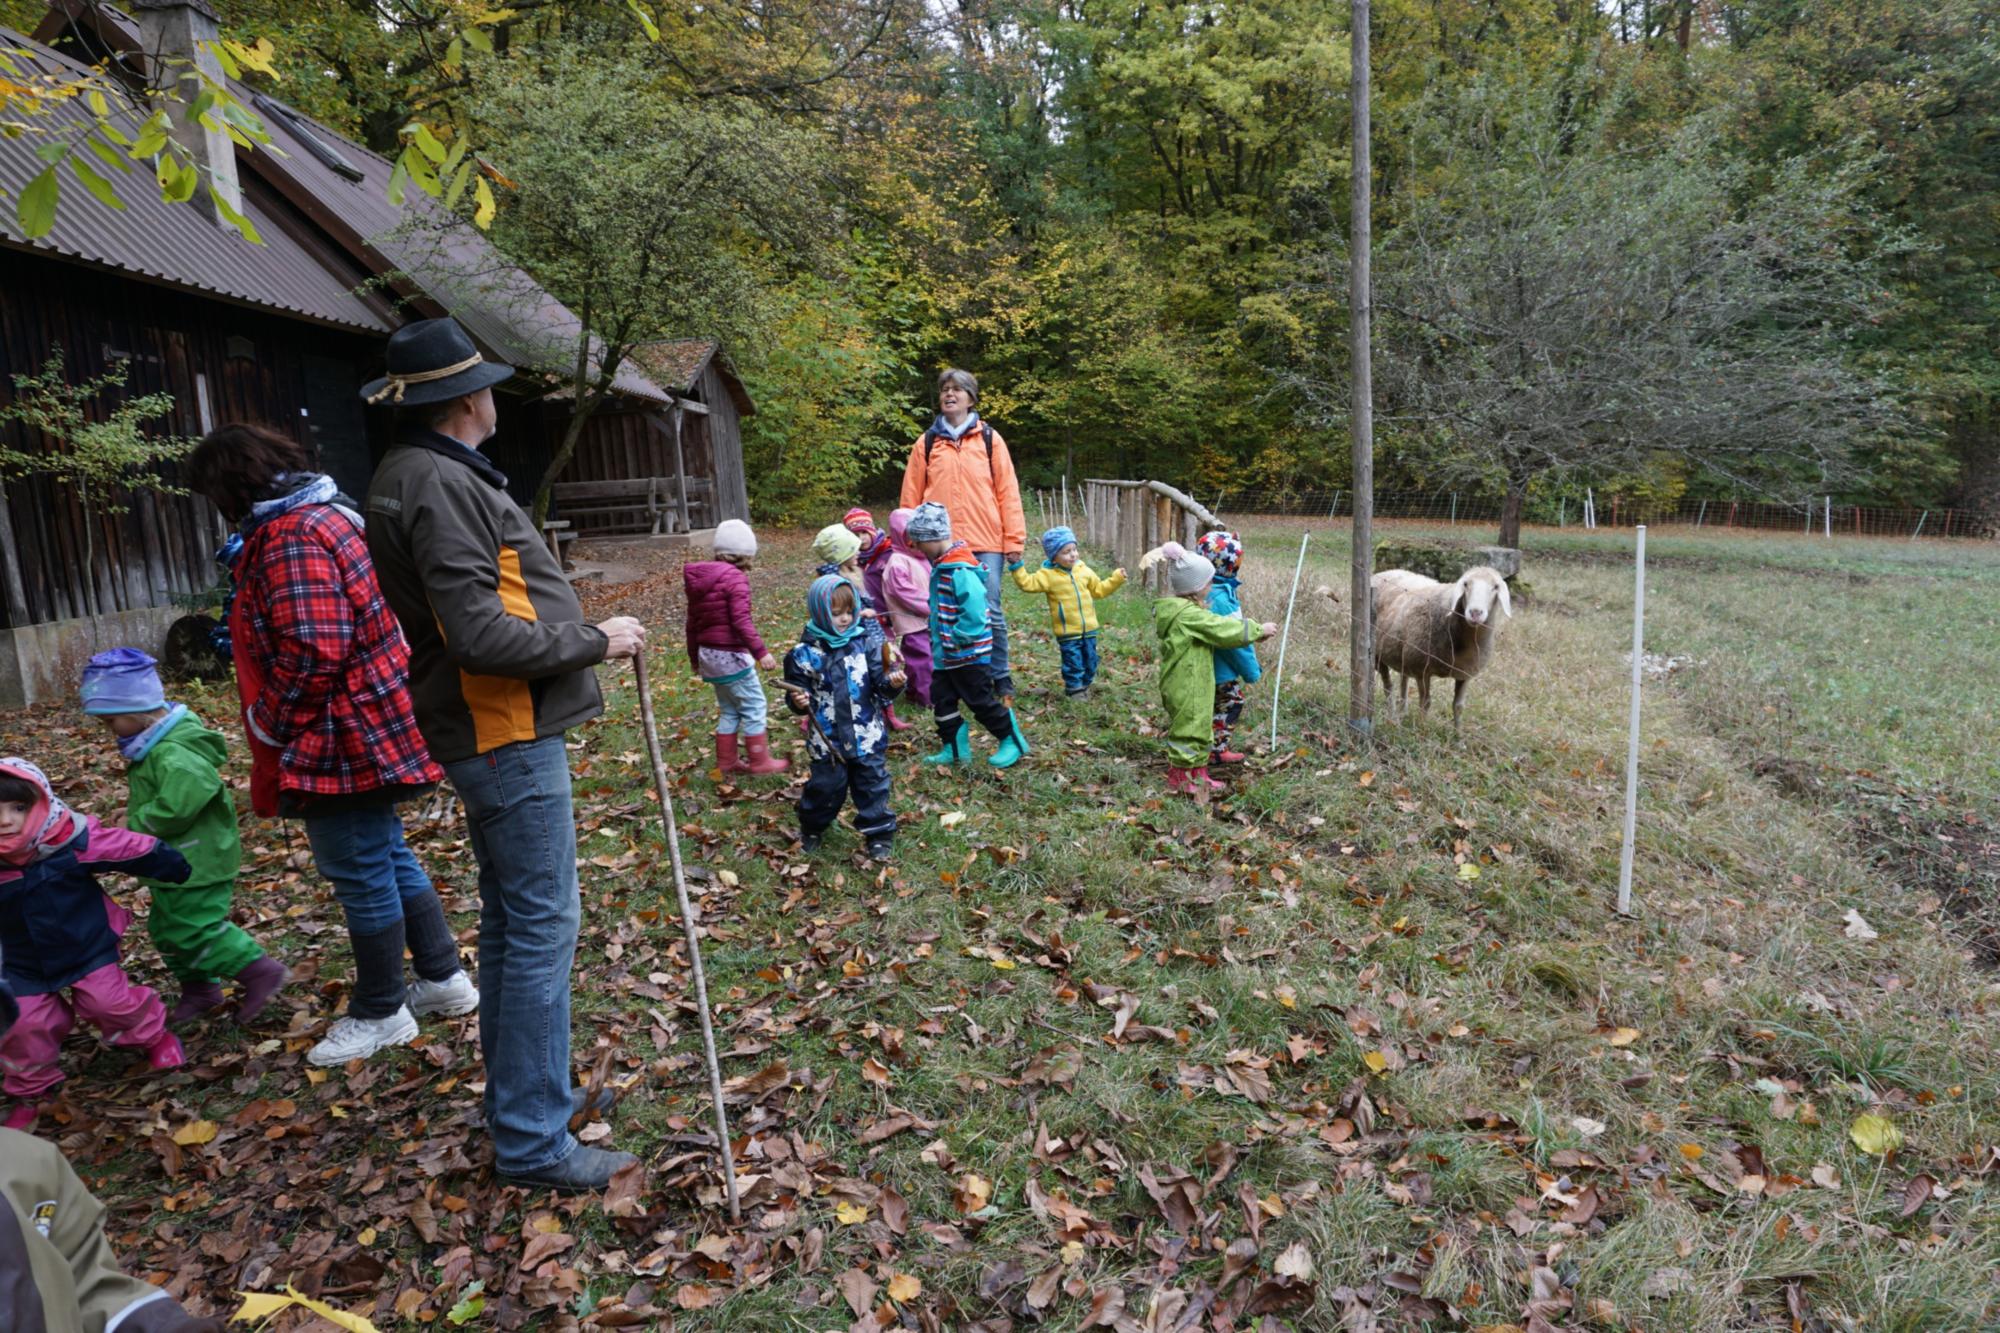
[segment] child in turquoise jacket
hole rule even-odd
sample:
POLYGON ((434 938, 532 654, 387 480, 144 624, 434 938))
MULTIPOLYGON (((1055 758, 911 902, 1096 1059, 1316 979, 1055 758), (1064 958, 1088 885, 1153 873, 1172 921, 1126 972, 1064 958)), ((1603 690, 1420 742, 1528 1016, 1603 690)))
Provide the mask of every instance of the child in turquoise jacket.
MULTIPOLYGON (((1255 648, 1248 645, 1214 651, 1216 681, 1212 720, 1213 730, 1209 759, 1211 765, 1242 763, 1246 756, 1229 748, 1232 735, 1244 708, 1246 687, 1261 679, 1261 669, 1255 648)), ((1207 608, 1218 616, 1245 619, 1238 593, 1243 546, 1236 534, 1218 529, 1201 535, 1197 543, 1197 552, 1212 563, 1216 572, 1207 597, 1207 608)))
POLYGON ((1202 606, 1216 572, 1208 559, 1170 542, 1142 557, 1142 570, 1165 562, 1168 590, 1154 605, 1155 628, 1160 640, 1160 687, 1169 722, 1169 790, 1205 802, 1224 785, 1211 779, 1206 765, 1212 734, 1216 650, 1243 647, 1276 633, 1276 625, 1220 616, 1202 606))

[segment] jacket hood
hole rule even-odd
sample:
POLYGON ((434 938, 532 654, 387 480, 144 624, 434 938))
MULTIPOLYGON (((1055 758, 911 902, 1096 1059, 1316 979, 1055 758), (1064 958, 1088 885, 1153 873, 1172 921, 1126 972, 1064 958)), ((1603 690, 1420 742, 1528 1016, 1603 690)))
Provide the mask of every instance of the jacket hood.
POLYGON ((155 744, 155 749, 173 746, 185 749, 220 768, 227 760, 227 742, 222 733, 207 726, 191 712, 183 715, 155 744))
POLYGON ((28 781, 39 789, 39 795, 31 805, 21 829, 10 837, 0 840, 0 862, 15 866, 25 865, 44 858, 62 849, 85 831, 85 824, 55 794, 45 774, 33 763, 17 757, 0 758, 0 774, 28 781))
POLYGON ((950 547, 933 562, 936 567, 948 564, 959 564, 977 567, 980 563, 968 543, 963 540, 955 540, 950 547))
POLYGON ((908 555, 919 555, 910 544, 907 534, 908 525, 915 510, 905 508, 898 508, 892 512, 889 520, 888 537, 891 547, 897 553, 908 555))

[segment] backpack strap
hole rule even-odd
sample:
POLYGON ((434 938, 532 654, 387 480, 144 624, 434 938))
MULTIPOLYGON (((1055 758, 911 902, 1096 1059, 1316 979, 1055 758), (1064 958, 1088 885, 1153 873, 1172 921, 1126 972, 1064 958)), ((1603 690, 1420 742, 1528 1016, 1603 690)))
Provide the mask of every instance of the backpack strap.
MULTIPOLYGON (((988 458, 990 480, 997 484, 997 464, 993 448, 994 432, 992 427, 982 419, 981 426, 981 436, 988 458)), ((932 450, 939 436, 934 427, 926 430, 922 438, 926 469, 928 474, 932 450)))

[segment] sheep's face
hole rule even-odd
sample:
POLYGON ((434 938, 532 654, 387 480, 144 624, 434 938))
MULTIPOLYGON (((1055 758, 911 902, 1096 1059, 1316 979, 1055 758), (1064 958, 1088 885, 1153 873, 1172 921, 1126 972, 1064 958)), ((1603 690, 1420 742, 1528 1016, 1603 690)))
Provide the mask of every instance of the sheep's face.
POLYGON ((1459 581, 1458 613, 1471 625, 1482 626, 1493 622, 1495 606, 1503 616, 1511 616, 1510 596, 1505 582, 1493 571, 1482 568, 1465 573, 1459 581))

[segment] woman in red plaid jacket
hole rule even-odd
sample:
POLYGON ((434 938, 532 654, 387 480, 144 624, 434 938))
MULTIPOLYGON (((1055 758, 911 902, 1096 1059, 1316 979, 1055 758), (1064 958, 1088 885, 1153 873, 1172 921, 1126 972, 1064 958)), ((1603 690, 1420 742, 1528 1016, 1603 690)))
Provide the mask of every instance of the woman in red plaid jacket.
POLYGON ((425 794, 442 778, 417 729, 407 688, 408 647, 379 587, 359 516, 329 477, 315 470, 310 450, 289 437, 252 425, 230 424, 211 432, 187 460, 186 479, 243 532, 230 629, 245 731, 252 757, 252 805, 258 815, 300 817, 318 869, 331 883, 344 912, 355 956, 356 977, 346 1012, 307 1055, 315 1065, 339 1065, 416 1037, 418 1014, 464 1015, 477 1008, 478 992, 459 964, 456 941, 431 883, 405 843, 398 803, 425 794), (407 947, 417 979, 406 988, 402 964, 407 947))

